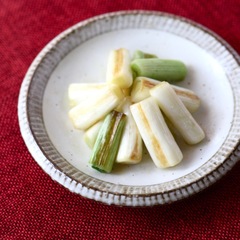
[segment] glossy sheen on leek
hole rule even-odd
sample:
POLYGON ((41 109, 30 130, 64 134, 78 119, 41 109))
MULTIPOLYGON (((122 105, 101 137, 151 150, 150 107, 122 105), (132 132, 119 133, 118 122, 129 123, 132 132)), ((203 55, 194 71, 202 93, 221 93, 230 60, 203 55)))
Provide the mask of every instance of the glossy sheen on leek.
POLYGON ((90 99, 98 94, 98 91, 102 89, 107 87, 107 83, 103 82, 105 83, 73 83, 69 85, 68 90, 68 98, 70 107, 74 107, 75 106, 82 101, 88 98, 89 99, 90 99))
POLYGON ((166 60, 155 58, 150 58, 148 59, 137 59, 131 62, 131 66, 132 70, 136 73, 137 76, 142 76, 152 78, 161 81, 166 81, 170 83, 178 82, 184 80, 184 77, 185 79, 187 73, 187 69, 184 63, 180 61, 174 60, 166 60))
POLYGON ((156 99, 159 106, 163 112, 172 123, 175 128, 179 131, 185 141, 189 144, 195 144, 203 140, 205 136, 204 132, 202 129, 187 109, 182 102, 168 82, 162 82, 155 87, 150 90, 150 94, 156 99))
POLYGON ((99 91, 95 95, 90 98, 87 98, 82 101, 74 107, 70 109, 69 114, 69 116, 73 123, 75 128, 82 130, 86 130, 87 129, 103 118, 117 106, 121 101, 124 97, 124 96, 121 90, 117 85, 113 84, 107 84, 107 86, 103 88, 99 89, 99 91))
POLYGON ((106 116, 102 125, 99 131, 93 150, 89 163, 91 164, 93 168, 99 171, 108 173, 111 172, 114 163, 117 155, 121 138, 125 123, 126 117, 127 116, 123 113, 118 112, 114 110, 106 116))

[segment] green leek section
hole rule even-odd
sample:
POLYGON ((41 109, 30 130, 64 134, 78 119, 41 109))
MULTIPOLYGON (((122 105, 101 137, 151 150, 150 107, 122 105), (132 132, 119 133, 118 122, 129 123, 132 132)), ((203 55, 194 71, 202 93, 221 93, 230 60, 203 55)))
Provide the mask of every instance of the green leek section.
POLYGON ((157 56, 153 54, 149 53, 146 53, 142 51, 138 50, 136 50, 133 55, 133 60, 137 59, 152 58, 157 58, 157 56))
POLYGON ((146 58, 144 59, 136 59, 131 62, 131 67, 137 76, 141 76, 150 78, 155 79, 161 81, 166 81, 170 83, 178 82, 184 80, 185 76, 186 78, 187 70, 185 64, 180 61, 174 60, 164 60, 156 58, 146 58))
POLYGON ((122 134, 123 130, 126 120, 126 115, 123 113, 114 110, 106 116, 102 125, 99 131, 96 141, 94 145, 92 154, 89 162, 92 166, 95 169, 101 172, 103 172, 110 173, 111 171, 117 155, 122 134))

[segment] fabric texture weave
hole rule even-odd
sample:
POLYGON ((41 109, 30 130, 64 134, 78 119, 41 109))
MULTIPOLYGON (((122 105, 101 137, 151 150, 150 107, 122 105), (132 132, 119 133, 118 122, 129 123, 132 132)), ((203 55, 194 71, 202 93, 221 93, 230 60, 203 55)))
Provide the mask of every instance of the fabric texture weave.
POLYGON ((109 0, 101 0, 83 1, 72 0, 68 1, 58 0, 49 1, 45 0, 32 1, 22 0, 0 0, 0 7, 0 130, 0 157, 0 239, 122 239, 240 239, 240 165, 238 164, 225 176, 219 181, 208 189, 190 198, 170 205, 147 208, 135 208, 110 206, 84 198, 71 192, 52 180, 37 164, 29 153, 24 143, 19 130, 17 114, 17 104, 20 87, 25 74, 32 61, 45 45, 59 33, 76 23, 99 14, 121 10, 139 9, 161 11, 171 13, 191 19, 211 29, 223 38, 240 54, 240 4, 238 0, 189 1, 185 0, 173 1, 141 0, 137 1, 109 0))

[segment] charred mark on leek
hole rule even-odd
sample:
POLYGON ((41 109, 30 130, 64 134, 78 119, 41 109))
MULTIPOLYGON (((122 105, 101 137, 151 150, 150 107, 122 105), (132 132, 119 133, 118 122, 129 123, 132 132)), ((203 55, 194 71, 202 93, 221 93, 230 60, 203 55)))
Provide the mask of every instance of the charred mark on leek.
POLYGON ((111 171, 117 155, 122 134, 126 119, 126 115, 123 113, 114 110, 108 114, 105 118, 103 123, 98 134, 96 141, 94 145, 93 151, 89 162, 93 168, 101 172, 103 172, 110 173, 111 171))

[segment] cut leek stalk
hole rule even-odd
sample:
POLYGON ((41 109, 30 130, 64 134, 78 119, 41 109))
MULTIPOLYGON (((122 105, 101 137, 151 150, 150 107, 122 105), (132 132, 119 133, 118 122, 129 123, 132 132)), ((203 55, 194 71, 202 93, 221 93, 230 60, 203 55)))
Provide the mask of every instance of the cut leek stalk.
POLYGON ((128 88, 132 85, 133 79, 132 73, 130 65, 130 60, 131 62, 129 51, 126 49, 122 48, 120 49, 111 51, 109 55, 107 69, 107 82, 116 84, 121 88, 128 88))
POLYGON ((130 98, 126 98, 123 105, 122 110, 126 115, 127 116, 126 121, 126 123, 123 132, 121 141, 116 160, 116 162, 120 163, 129 164, 135 164, 139 163, 142 159, 142 139, 135 122, 130 111, 130 107, 131 103, 130 98))
POLYGON ((76 129, 85 130, 87 129, 97 122, 103 118, 119 104, 124 97, 124 96, 121 90, 117 85, 113 84, 108 84, 107 87, 98 90, 98 94, 94 94, 96 95, 90 99, 91 98, 88 98, 82 101, 77 105, 71 109, 70 108, 69 115, 69 116, 73 123, 76 129))
POLYGON ((69 85, 68 92, 68 96, 70 108, 75 106, 83 100, 87 98, 91 98, 95 96, 98 92, 100 88, 101 89, 105 87, 107 87, 107 83, 103 82, 105 83, 73 83, 69 85))
MULTIPOLYGON (((134 80, 131 92, 131 100, 134 102, 138 102, 150 96, 150 94, 149 90, 154 87, 160 83, 158 80, 151 79, 151 78, 142 77, 138 77, 134 80)), ((174 85, 171 85, 174 90, 180 98, 183 103, 186 107, 191 113, 195 112, 200 106, 200 100, 198 96, 192 91, 188 89, 174 85)))
POLYGON ((139 50, 136 50, 133 55, 133 60, 137 59, 148 58, 156 58, 158 57, 154 54, 147 53, 139 50))
POLYGON ((166 60, 155 58, 151 58, 147 59, 137 59, 131 62, 131 66, 132 70, 136 73, 137 76, 142 76, 152 78, 161 81, 166 81, 170 83, 178 82, 184 80, 185 76, 186 78, 187 70, 185 64, 180 61, 174 60, 166 60))
POLYGON ((113 110, 113 111, 106 116, 98 134, 93 150, 89 163, 93 166, 92 167, 99 171, 108 173, 111 172, 114 163, 116 158, 124 126, 125 125, 126 115, 123 113, 118 112, 113 110))
POLYGON ((205 136, 204 132, 197 122, 195 120, 179 98, 176 93, 170 85, 170 84, 166 82, 162 82, 155 87, 150 90, 150 94, 157 100, 159 106, 164 113, 174 126, 179 132, 185 141, 189 144, 195 144, 203 140, 205 136))
POLYGON ((96 141, 97 137, 98 134, 100 129, 103 122, 103 121, 103 120, 96 123, 88 129, 85 131, 84 135, 84 139, 85 143, 89 146, 88 147, 92 149, 93 148, 96 141))
POLYGON ((180 87, 175 85, 171 85, 171 86, 184 105, 190 113, 194 113, 195 112, 199 109, 200 105, 201 102, 199 97, 192 91, 186 88, 180 87))
POLYGON ((181 151, 169 129, 164 119, 162 114, 156 101, 152 96, 140 102, 133 104, 130 108, 134 119, 138 127, 140 133, 147 149, 153 161, 158 168, 165 168, 174 166, 178 164, 182 160, 183 156, 181 151))

